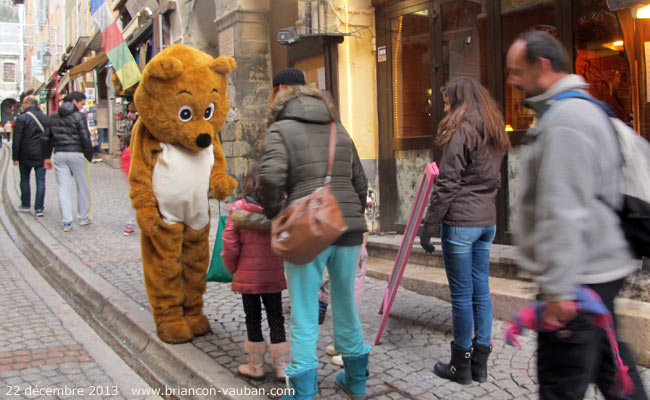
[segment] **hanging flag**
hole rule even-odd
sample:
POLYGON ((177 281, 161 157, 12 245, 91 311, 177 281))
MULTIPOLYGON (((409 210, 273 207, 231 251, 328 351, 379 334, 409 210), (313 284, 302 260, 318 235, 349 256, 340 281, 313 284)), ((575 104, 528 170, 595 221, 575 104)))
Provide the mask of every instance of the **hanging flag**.
POLYGON ((90 11, 92 20, 102 33, 102 46, 114 68, 123 88, 126 89, 139 82, 141 76, 140 71, 116 22, 113 18, 111 11, 106 0, 90 0, 90 11))

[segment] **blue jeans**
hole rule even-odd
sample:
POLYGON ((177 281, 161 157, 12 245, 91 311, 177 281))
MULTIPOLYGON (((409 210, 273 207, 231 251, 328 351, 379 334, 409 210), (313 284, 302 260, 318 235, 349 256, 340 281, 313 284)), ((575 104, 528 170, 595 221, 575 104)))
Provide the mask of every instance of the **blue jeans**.
POLYGON ((21 199, 21 207, 30 208, 31 202, 30 177, 32 167, 35 171, 36 189, 36 193, 34 207, 35 211, 42 211, 44 208, 45 186, 46 169, 42 167, 36 167, 19 162, 21 199))
POLYGON ((363 331, 355 304, 354 293, 355 278, 360 254, 360 246, 330 246, 309 263, 304 265, 297 265, 284 261, 285 272, 291 303, 291 338, 290 342, 291 352, 291 360, 285 371, 287 376, 293 376, 318 367, 319 362, 316 352, 319 328, 318 322, 319 304, 318 296, 324 270, 327 266, 329 274, 334 337, 334 347, 345 357, 352 357, 367 354, 371 348, 364 343, 363 331))
POLYGON ((475 339, 478 344, 485 346, 490 346, 493 314, 489 285, 490 248, 495 237, 496 229, 495 225, 483 227, 456 227, 442 223, 441 228, 441 235, 443 258, 450 289, 452 308, 453 333, 455 345, 463 349, 469 349, 471 345, 472 334, 475 333, 475 339))

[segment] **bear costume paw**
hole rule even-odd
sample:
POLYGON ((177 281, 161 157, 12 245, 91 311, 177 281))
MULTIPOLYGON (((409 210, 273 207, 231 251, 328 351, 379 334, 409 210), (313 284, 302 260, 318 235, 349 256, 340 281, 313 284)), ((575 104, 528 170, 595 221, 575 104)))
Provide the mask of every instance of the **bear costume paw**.
POLYGON ((190 328, 190 329, 194 336, 201 336, 210 333, 211 329, 208 318, 203 314, 199 314, 197 315, 185 315, 184 318, 190 328))
POLYGON ((160 226, 161 218, 158 209, 154 207, 144 207, 136 209, 136 219, 139 226, 142 232, 150 236, 157 232, 160 226))
POLYGON ((220 179, 212 189, 212 193, 215 199, 220 200, 224 199, 233 192, 236 187, 238 186, 238 182, 233 178, 225 174, 222 179, 220 179))
POLYGON ((185 343, 190 341, 194 336, 190 327, 184 318, 180 320, 160 322, 157 326, 157 334, 161 340, 167 343, 174 344, 185 343))

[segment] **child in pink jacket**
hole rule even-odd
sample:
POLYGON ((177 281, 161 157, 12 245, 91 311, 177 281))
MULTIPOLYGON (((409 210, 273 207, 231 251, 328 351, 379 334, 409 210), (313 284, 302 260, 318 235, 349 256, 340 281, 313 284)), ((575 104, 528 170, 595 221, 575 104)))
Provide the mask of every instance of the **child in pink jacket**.
POLYGON ((277 380, 285 380, 284 370, 290 359, 290 348, 285 336, 284 319, 282 309, 281 292, 287 287, 284 275, 283 260, 272 252, 270 231, 271 221, 265 217, 259 201, 259 181, 258 174, 259 164, 254 161, 249 167, 243 186, 243 196, 232 205, 223 235, 223 244, 222 259, 229 272, 234 274, 232 282, 232 291, 241 293, 243 303, 248 339, 245 343, 245 350, 248 355, 248 363, 238 367, 239 374, 261 381, 265 377, 264 364, 264 357, 266 350, 261 324, 261 300, 264 304, 270 331, 270 354, 273 360, 277 380))
MULTIPOLYGON (((128 185, 128 176, 130 171, 130 167, 131 157, 130 148, 131 134, 129 133, 124 139, 124 149, 121 156, 121 167, 126 179, 128 185)), ((124 228, 123 233, 124 236, 128 236, 134 233, 136 224, 135 217, 135 213, 132 207, 129 207, 127 221, 124 228)), ((129 206, 131 202, 127 195, 129 206)))

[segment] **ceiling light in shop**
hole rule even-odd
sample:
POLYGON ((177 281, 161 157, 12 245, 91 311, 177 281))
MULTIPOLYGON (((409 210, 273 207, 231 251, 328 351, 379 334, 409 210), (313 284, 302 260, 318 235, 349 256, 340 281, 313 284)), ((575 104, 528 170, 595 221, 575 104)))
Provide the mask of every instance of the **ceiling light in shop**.
POLYGON ((648 5, 642 6, 636 9, 636 18, 639 19, 649 19, 650 17, 650 4, 648 5))
POLYGON ((624 46, 624 44, 623 40, 616 40, 616 41, 605 43, 602 46, 612 50, 615 51, 619 51, 623 50, 624 46))

